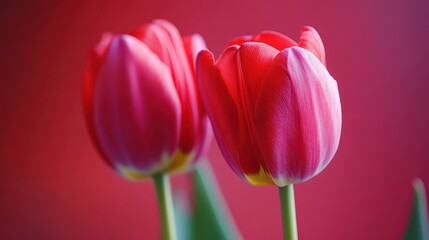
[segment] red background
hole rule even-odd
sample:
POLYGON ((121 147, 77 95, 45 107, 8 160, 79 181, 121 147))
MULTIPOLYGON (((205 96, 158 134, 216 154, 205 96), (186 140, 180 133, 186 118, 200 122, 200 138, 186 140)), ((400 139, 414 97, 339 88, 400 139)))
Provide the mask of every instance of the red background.
MULTIPOLYGON (((250 1, 222 0, 137 1, 115 0, 40 1, 8 0, 1 3, 0 71, 0 239, 159 239, 159 219, 154 190, 151 182, 130 183, 115 175, 97 156, 86 131, 82 114, 80 84, 87 49, 96 42, 104 31, 122 33, 154 18, 165 18, 173 22, 183 34, 201 33, 217 57, 228 40, 241 34, 254 34, 262 30, 276 30, 298 40, 300 28, 305 25, 314 26, 320 33, 325 44, 329 70, 339 83, 343 112, 343 129, 340 147, 333 161, 323 173, 306 183, 296 185, 296 199, 300 239, 398 239, 402 236, 410 209, 412 192, 410 183, 418 175, 429 185, 429 2, 425 0, 364 0, 342 1, 326 0, 250 1)), ((281 239, 281 227, 277 189, 273 187, 252 187, 234 175, 223 160, 214 141, 209 155, 228 203, 245 239, 281 239)))

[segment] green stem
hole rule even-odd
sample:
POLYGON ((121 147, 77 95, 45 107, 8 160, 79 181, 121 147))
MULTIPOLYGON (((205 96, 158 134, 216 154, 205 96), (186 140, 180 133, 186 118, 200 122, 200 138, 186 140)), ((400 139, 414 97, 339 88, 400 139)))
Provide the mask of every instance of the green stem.
POLYGON ((157 194, 158 202, 161 216, 162 224, 162 228, 163 240, 176 240, 176 229, 174 215, 172 196, 170 184, 168 175, 164 173, 158 174, 153 176, 153 177, 157 194))
POLYGON ((295 203, 294 194, 294 189, 292 184, 291 184, 284 187, 280 187, 279 190, 280 199, 282 212, 282 216, 283 230, 284 240, 298 240, 297 224, 296 219, 295 203))

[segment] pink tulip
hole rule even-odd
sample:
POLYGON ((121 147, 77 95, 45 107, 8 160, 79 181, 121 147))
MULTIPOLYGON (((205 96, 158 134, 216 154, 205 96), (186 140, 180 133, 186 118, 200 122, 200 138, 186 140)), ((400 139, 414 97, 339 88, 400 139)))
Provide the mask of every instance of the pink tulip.
POLYGON ((341 129, 341 107, 337 83, 326 69, 324 46, 318 33, 312 27, 304 27, 299 44, 278 32, 263 32, 256 36, 245 36, 233 40, 215 63, 211 52, 204 50, 199 54, 197 62, 197 72, 201 94, 210 117, 218 144, 225 158, 235 173, 254 185, 274 184, 280 187, 295 183, 306 181, 320 172, 329 164, 338 147, 341 129))
POLYGON ((113 36, 105 33, 100 42, 89 52, 88 62, 83 82, 83 103, 89 132, 97 149, 107 163, 128 179, 139 179, 159 173, 179 171, 191 165, 203 154, 211 138, 211 126, 200 99, 196 86, 194 61, 198 52, 206 47, 204 41, 198 34, 183 39, 172 24, 163 20, 157 20, 150 24, 143 25, 129 34, 113 36))

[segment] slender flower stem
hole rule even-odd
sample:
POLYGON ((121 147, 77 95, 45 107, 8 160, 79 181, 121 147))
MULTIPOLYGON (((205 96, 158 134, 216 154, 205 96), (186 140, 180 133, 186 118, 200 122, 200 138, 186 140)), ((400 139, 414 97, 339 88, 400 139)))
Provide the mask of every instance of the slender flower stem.
POLYGON ((282 212, 282 216, 283 230, 284 240, 298 240, 297 224, 296 219, 295 203, 294 194, 294 189, 292 184, 291 184, 284 187, 280 187, 279 190, 280 199, 282 212))
POLYGON ((153 176, 153 177, 157 194, 158 202, 161 216, 162 224, 162 228, 163 240, 176 240, 176 229, 174 215, 172 196, 170 183, 168 175, 164 173, 158 174, 153 176))

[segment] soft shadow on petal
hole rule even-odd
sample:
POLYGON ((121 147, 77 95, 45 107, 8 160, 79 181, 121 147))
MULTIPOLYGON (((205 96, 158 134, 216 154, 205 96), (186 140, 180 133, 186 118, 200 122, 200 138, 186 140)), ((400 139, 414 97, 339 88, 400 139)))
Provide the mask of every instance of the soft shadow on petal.
POLYGON ((210 120, 208 116, 204 116, 200 121, 199 127, 197 132, 198 140, 199 145, 195 146, 195 155, 193 161, 194 162, 198 161, 207 151, 211 145, 213 137, 213 133, 212 126, 210 120))
POLYGON ((184 45, 187 55, 190 67, 191 66, 193 77, 191 80, 193 86, 195 86, 195 94, 197 99, 198 109, 198 113, 200 117, 196 120, 201 120, 204 115, 205 117, 205 110, 201 100, 201 96, 197 90, 196 69, 196 60, 199 52, 205 49, 207 49, 205 42, 201 35, 197 34, 193 34, 192 36, 188 36, 184 38, 184 45))
POLYGON ((243 177, 240 164, 238 161, 237 149, 238 119, 236 106, 219 71, 214 64, 214 58, 212 53, 206 50, 202 50, 197 57, 197 76, 199 87, 203 101, 212 123, 214 133, 216 137, 219 147, 228 163, 231 167, 238 175, 243 177))
POLYGON ((307 26, 301 30, 301 35, 300 39, 299 46, 306 49, 310 51, 326 66, 326 58, 324 46, 320 36, 314 28, 307 26))
MULTIPOLYGON (((212 128, 210 121, 203 104, 199 91, 197 91, 198 104, 199 108, 198 110, 199 114, 199 120, 197 125, 197 129, 196 136, 197 137, 196 146, 194 146, 195 155, 193 161, 194 162, 198 160, 207 150, 210 146, 213 135, 212 128)), ((196 72, 196 60, 199 52, 207 48, 204 40, 200 34, 194 34, 190 36, 184 37, 184 44, 188 59, 192 68, 194 76, 194 83, 197 87, 196 72)))

